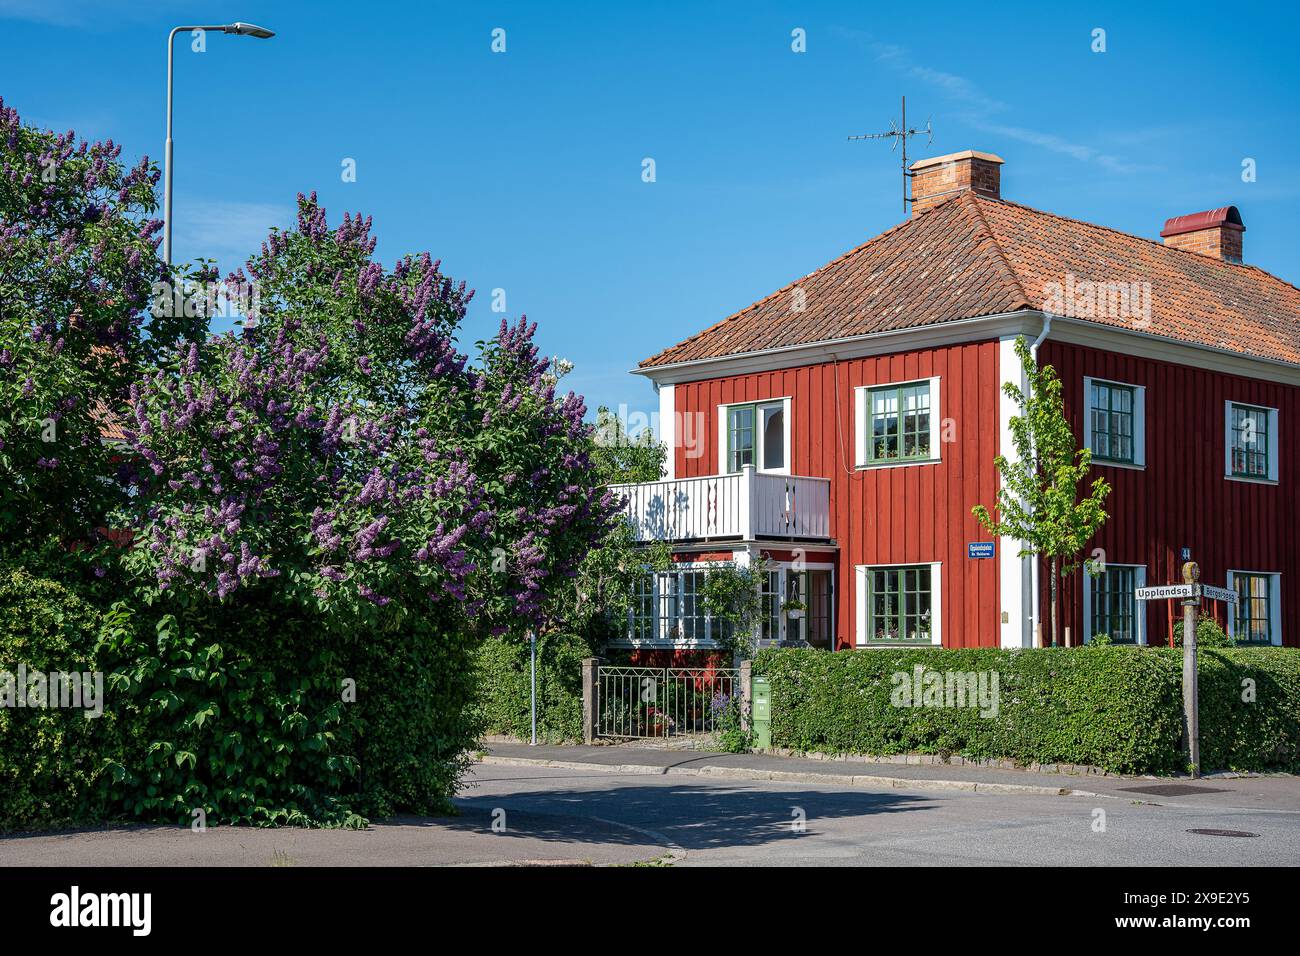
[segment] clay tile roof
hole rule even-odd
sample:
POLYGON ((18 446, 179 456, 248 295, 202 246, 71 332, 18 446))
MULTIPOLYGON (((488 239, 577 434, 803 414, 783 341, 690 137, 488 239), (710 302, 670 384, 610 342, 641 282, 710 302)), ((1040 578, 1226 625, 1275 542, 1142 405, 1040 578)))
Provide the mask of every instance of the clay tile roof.
POLYGON ((120 419, 101 399, 95 399, 91 408, 91 415, 99 425, 100 440, 107 442, 126 442, 126 437, 120 419))
MULTIPOLYGON (((1230 263, 1084 222, 966 191, 890 229, 816 271, 640 364, 642 369, 937 324, 958 319, 1040 308, 1063 315, 1258 357, 1300 364, 1300 290, 1254 266, 1230 263), (1061 296, 1084 282, 1124 285, 1135 292, 1131 308, 1149 305, 1150 321, 1136 325, 1132 316, 1095 315, 1085 296, 1061 296)), ((1234 206, 1211 212, 1231 222, 1234 206)))

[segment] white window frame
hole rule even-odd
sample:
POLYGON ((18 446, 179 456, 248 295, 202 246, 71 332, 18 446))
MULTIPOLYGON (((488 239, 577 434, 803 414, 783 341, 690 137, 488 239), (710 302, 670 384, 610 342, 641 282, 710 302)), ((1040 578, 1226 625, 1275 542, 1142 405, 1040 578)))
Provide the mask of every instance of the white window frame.
MULTIPOLYGON (((1083 604, 1084 644, 1090 642, 1094 632, 1094 623, 1092 619, 1092 593, 1093 575, 1089 573, 1085 565, 1083 573, 1083 604)), ((1135 646, 1145 646, 1147 642, 1147 631, 1146 627, 1147 611, 1146 602, 1135 600, 1134 620, 1136 631, 1135 646)), ((1131 568, 1135 570, 1134 580, 1135 588, 1145 587, 1147 579, 1146 566, 1116 562, 1107 562, 1105 568, 1131 568)))
MULTIPOLYGON (((1229 569, 1227 573, 1227 589, 1234 589, 1236 575, 1267 576, 1270 580, 1269 606, 1270 610, 1269 621, 1271 645, 1280 647, 1282 643, 1281 589, 1280 572, 1259 571, 1244 569, 1229 569)), ((1232 605, 1228 605, 1228 635, 1235 639, 1236 621, 1236 611, 1232 605)))
POLYGON ((783 438, 785 450, 785 462, 783 467, 776 469, 762 468, 764 449, 761 425, 756 414, 755 427, 755 470, 761 473, 787 475, 791 474, 793 451, 791 443, 792 407, 792 398, 787 396, 727 403, 718 405, 718 476, 736 472, 728 472, 727 467, 729 437, 728 416, 729 409, 744 406, 756 406, 771 405, 779 403, 783 404, 783 438))
POLYGON ((931 575, 931 618, 932 626, 930 647, 942 647, 942 623, 943 617, 942 594, 942 563, 920 561, 876 564, 855 566, 856 627, 855 646, 862 649, 898 649, 902 647, 925 647, 925 644, 875 644, 867 641, 868 616, 868 573, 873 570, 893 568, 929 567, 931 575))
POLYGON ((1224 477, 1229 480, 1257 484, 1277 484, 1279 479, 1279 457, 1280 445, 1278 429, 1278 409, 1246 401, 1228 399, 1224 404, 1224 477), (1268 477, 1255 477, 1235 475, 1232 468, 1232 442, 1233 428, 1232 411, 1234 404, 1265 411, 1268 416, 1267 426, 1268 448, 1268 477))
POLYGON ((1084 376, 1083 381, 1083 431, 1084 445, 1090 453, 1094 451, 1092 440, 1092 387, 1094 383, 1102 385, 1119 386, 1134 390, 1134 415, 1133 438, 1134 454, 1132 463, 1093 459, 1093 464, 1099 467, 1129 468, 1143 470, 1146 465, 1145 386, 1115 380, 1084 376))
POLYGON ((882 382, 859 386, 854 388, 854 422, 855 464, 858 469, 866 469, 921 466, 938 463, 942 460, 941 380, 939 375, 927 378, 909 379, 892 382, 882 382), (928 383, 930 403, 930 457, 923 459, 877 461, 869 461, 867 453, 868 427, 870 418, 868 405, 871 391, 890 388, 899 388, 924 383, 928 383))

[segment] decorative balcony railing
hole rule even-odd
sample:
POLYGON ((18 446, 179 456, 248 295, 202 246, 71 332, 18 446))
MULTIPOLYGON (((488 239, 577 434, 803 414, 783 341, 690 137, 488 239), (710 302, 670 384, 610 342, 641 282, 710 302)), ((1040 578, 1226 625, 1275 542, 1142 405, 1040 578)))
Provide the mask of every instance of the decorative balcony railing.
POLYGON ((830 539, 829 479, 757 472, 752 466, 745 466, 740 473, 612 486, 614 491, 627 497, 626 513, 635 529, 638 540, 693 541, 716 539, 756 540, 765 538, 830 539))

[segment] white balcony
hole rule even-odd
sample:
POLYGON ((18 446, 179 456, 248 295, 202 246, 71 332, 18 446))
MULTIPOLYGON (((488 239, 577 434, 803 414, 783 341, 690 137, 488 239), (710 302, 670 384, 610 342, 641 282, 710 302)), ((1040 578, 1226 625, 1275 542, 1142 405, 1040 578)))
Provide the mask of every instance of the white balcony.
POLYGON ((829 479, 757 472, 752 466, 745 466, 740 473, 611 486, 616 493, 627 497, 626 513, 635 528, 637 540, 694 541, 721 539, 748 541, 767 539, 830 539, 829 479))

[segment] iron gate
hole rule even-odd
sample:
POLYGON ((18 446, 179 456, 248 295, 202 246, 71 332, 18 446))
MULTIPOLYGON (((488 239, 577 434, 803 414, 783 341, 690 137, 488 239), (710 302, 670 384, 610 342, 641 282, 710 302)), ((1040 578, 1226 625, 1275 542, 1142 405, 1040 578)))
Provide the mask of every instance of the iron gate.
POLYGON ((662 738, 716 733, 738 718, 741 703, 737 696, 740 691, 739 670, 730 668, 668 668, 600 666, 597 673, 598 703, 597 737, 662 738))

